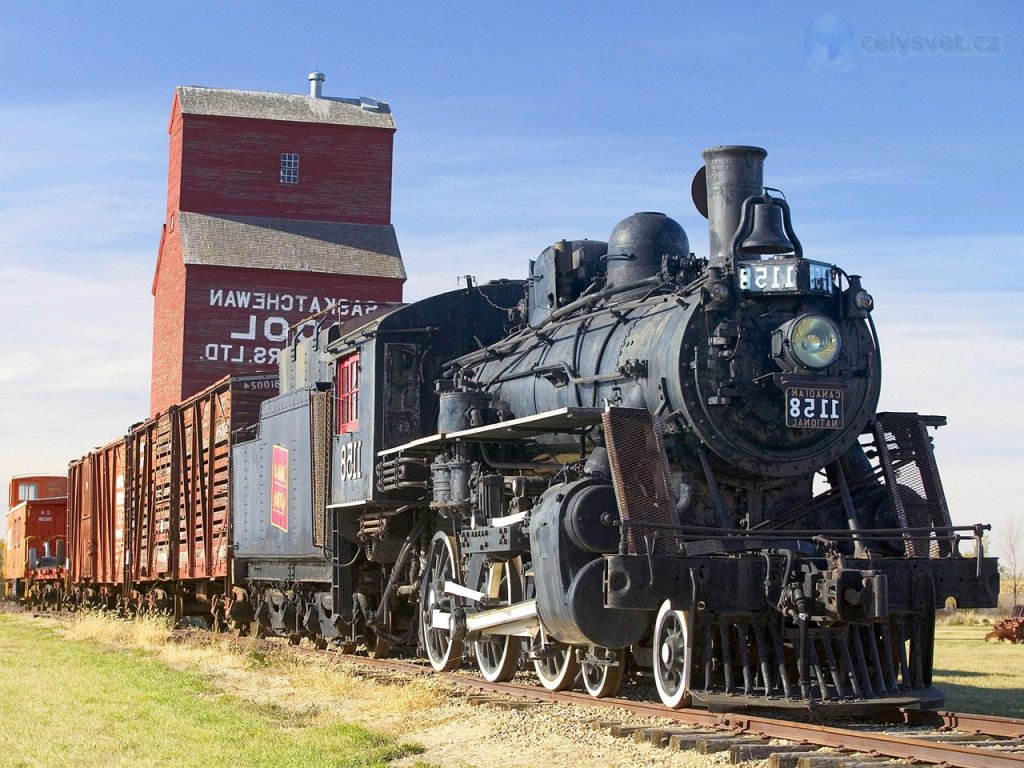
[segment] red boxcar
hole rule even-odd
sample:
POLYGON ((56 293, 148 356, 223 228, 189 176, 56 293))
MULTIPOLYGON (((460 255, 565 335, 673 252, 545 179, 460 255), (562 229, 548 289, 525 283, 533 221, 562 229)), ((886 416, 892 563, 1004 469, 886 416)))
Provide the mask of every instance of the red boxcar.
POLYGON ((24 500, 12 506, 7 515, 6 548, 4 567, 5 594, 10 597, 36 604, 51 603, 55 605, 61 603, 64 575, 67 515, 66 478, 45 476, 34 476, 30 478, 17 478, 12 481, 12 500, 17 498, 16 483, 23 489, 34 485, 37 492, 52 493, 56 491, 62 495, 51 497, 38 497, 28 491, 23 494, 24 500))
POLYGON ((69 464, 68 525, 69 555, 69 578, 72 594, 77 602, 104 605, 112 608, 121 594, 124 578, 125 476, 126 438, 121 438, 69 464))
POLYGON ((111 606, 121 602, 128 611, 144 608, 175 611, 175 615, 209 613, 230 586, 231 522, 229 478, 231 448, 240 430, 257 423, 260 403, 277 392, 277 376, 270 374, 228 376, 195 396, 133 427, 126 437, 71 464, 72 584, 80 598, 111 606))

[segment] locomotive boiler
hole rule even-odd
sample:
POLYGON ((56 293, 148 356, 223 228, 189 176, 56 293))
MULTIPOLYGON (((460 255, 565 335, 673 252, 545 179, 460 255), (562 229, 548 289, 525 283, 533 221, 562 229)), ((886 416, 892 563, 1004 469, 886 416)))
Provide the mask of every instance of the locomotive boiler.
POLYGON ((999 590, 996 561, 981 552, 982 526, 952 526, 927 430, 944 424, 942 417, 877 412, 882 367, 869 293, 839 266, 805 257, 783 194, 763 184, 764 149, 731 146, 708 149, 693 185, 693 201, 709 222, 710 254, 694 257, 682 226, 662 213, 638 213, 617 224, 607 241, 560 240, 531 262, 528 279, 479 285, 300 334, 281 357, 281 396, 264 402, 259 441, 235 447, 234 494, 251 552, 236 564, 236 584, 249 584, 232 609, 233 619, 383 654, 401 648, 422 652, 438 671, 472 660, 488 680, 507 680, 527 664, 551 690, 582 684, 595 697, 614 695, 628 673, 652 679, 667 706, 845 708, 940 705, 943 696, 930 685, 934 611, 952 597, 960 607, 993 607, 999 590), (282 506, 309 525, 280 525, 282 506), (962 557, 964 540, 975 541, 975 557, 962 557))

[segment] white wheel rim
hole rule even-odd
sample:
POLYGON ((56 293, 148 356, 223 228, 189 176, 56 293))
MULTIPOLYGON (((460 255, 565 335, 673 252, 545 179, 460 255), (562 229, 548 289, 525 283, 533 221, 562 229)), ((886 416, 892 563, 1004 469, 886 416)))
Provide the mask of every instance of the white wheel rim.
MULTIPOLYGON (((611 661, 616 662, 617 666, 598 664, 583 662, 581 666, 581 675, 585 688, 590 695, 596 698, 602 698, 614 695, 620 686, 624 672, 623 666, 626 658, 625 651, 620 649, 606 652, 612 657, 611 661)), ((602 649, 592 646, 587 651, 595 657, 602 649)))
POLYGON ((680 708, 690 701, 690 684, 692 669, 691 619, 688 611, 673 610, 670 601, 666 600, 661 607, 656 621, 654 639, 655 646, 654 661, 654 676, 659 696, 664 704, 671 708, 680 708))
POLYGON ((564 645, 548 638, 542 627, 540 636, 542 650, 554 646, 558 649, 550 656, 534 660, 534 667, 542 686, 549 690, 556 691, 568 690, 574 686, 576 678, 580 671, 580 667, 575 657, 575 650, 570 646, 564 645))
MULTIPOLYGON (((518 660, 510 658, 510 653, 518 656, 519 646, 518 638, 506 635, 485 635, 482 639, 474 643, 474 650, 480 672, 488 682, 506 681, 514 675, 515 669, 511 667, 518 660)), ((501 579, 499 587, 502 605, 510 605, 521 598, 522 591, 519 559, 493 564, 488 573, 488 583, 497 576, 501 579)), ((489 583, 484 585, 484 591, 488 592, 489 583)))
POLYGON ((451 599, 437 590, 436 585, 442 584, 447 580, 455 580, 454 567, 454 551, 451 540, 443 531, 439 531, 432 539, 428 552, 426 602, 421 607, 420 625, 423 644, 432 667, 438 671, 444 671, 453 662, 453 652, 457 651, 461 655, 461 643, 452 639, 454 617, 451 611, 441 609, 442 601, 451 599))

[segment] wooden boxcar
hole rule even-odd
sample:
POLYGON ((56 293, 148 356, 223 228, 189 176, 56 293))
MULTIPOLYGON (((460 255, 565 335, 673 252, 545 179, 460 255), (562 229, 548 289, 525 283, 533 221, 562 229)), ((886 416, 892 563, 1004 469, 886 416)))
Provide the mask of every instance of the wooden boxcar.
POLYGON ((72 585, 81 597, 111 606, 119 604, 131 613, 140 609, 173 610, 176 616, 208 614, 231 585, 230 453, 240 431, 257 422, 260 402, 277 392, 277 374, 253 374, 227 377, 176 406, 132 427, 124 438, 71 464, 72 504, 72 585))
POLYGON ((70 593, 77 603, 114 607, 120 596, 124 582, 125 486, 125 464, 127 439, 123 437, 69 463, 68 524, 69 571, 70 593))
MULTIPOLYGON (((5 596, 15 599, 37 602, 60 602, 58 591, 63 583, 65 559, 67 496, 57 496, 28 498, 14 505, 7 513, 6 549, 4 565, 5 596)), ((45 486, 46 493, 63 490, 60 483, 55 483, 45 486)))

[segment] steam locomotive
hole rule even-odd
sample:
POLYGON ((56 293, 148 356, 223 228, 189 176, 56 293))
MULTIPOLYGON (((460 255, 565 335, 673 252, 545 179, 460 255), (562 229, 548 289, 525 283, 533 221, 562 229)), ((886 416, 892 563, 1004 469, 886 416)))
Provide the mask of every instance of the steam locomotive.
POLYGON ((952 598, 959 607, 993 607, 998 595, 997 561, 982 552, 983 525, 952 526, 928 431, 945 423, 943 417, 877 411, 882 366, 869 292, 838 266, 805 258, 783 194, 763 184, 764 149, 728 145, 705 150, 692 197, 709 224, 710 254, 696 258, 679 223, 660 213, 638 213, 621 221, 606 241, 562 240, 530 262, 528 278, 477 285, 343 321, 321 314, 296 329, 280 357, 279 394, 269 397, 251 382, 221 384, 111 446, 109 453, 72 465, 73 490, 71 549, 91 552, 85 534, 118 543, 132 548, 105 570, 82 557, 77 595, 187 613, 208 609, 218 624, 379 655, 418 652, 439 672, 470 662, 490 681, 504 681, 526 666, 552 691, 582 684, 594 697, 614 696, 627 676, 652 679, 663 704, 711 708, 780 707, 851 712, 877 707, 942 705, 942 693, 931 686, 935 610, 952 598), (101 504, 78 488, 113 488, 101 504), (148 491, 149 474, 164 484, 148 491))
POLYGON ((257 436, 233 447, 234 589, 223 616, 240 625, 382 655, 400 647, 419 650, 438 671, 472 661, 489 681, 507 680, 528 664, 549 690, 581 684, 595 697, 615 695, 628 671, 651 677, 667 707, 779 706, 857 710, 873 706, 939 706, 943 695, 931 686, 934 612, 951 598, 961 607, 994 607, 998 591, 997 563, 980 550, 984 526, 952 526, 927 429, 944 424, 942 417, 877 412, 882 364, 869 293, 839 266, 805 258, 783 195, 763 184, 764 149, 725 145, 707 150, 692 187, 695 206, 709 221, 710 255, 695 258, 681 225, 662 213, 638 213, 617 224, 608 241, 560 240, 530 262, 529 279, 477 285, 339 324, 317 323, 296 334, 281 357, 280 395, 263 402, 257 436), (972 539, 975 557, 961 554, 972 539))

